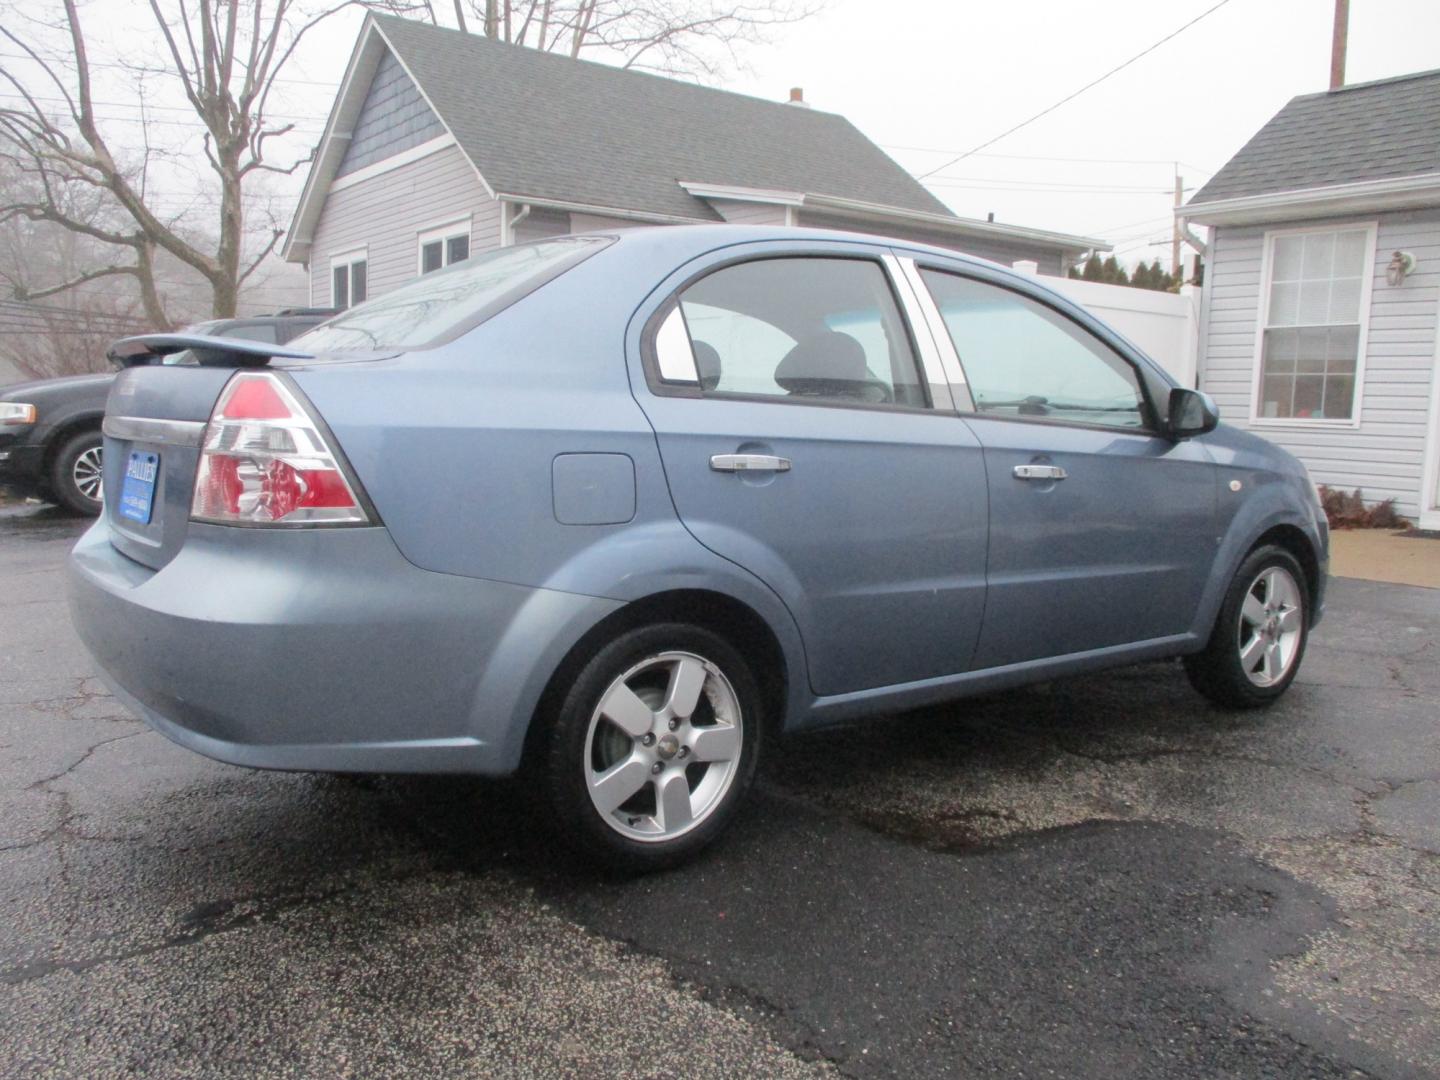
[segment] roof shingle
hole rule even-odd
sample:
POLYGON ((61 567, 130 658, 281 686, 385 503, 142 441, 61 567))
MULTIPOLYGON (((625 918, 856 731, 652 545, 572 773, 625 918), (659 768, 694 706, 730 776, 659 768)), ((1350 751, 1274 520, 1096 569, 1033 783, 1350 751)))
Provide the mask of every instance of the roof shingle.
POLYGON ((1440 69, 1296 97, 1277 114, 1190 200, 1191 205, 1256 195, 1440 172, 1440 69))
POLYGON ((462 147, 497 193, 716 221, 716 212, 678 186, 681 181, 832 195, 906 209, 954 216, 950 210, 841 116, 502 43, 474 35, 391 16, 374 16, 375 22, 462 147))

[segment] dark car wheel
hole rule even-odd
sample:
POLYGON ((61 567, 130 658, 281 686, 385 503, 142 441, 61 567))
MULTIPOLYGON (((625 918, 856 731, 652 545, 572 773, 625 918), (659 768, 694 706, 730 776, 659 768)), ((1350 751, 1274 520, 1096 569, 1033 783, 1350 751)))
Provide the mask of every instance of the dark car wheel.
POLYGON ((1230 708, 1254 708, 1270 704, 1285 692, 1297 673, 1307 644, 1309 616, 1305 574, 1296 558, 1285 549, 1273 545, 1256 548, 1241 565, 1228 590, 1206 650, 1185 658, 1185 667, 1192 686, 1215 703, 1230 708))
POLYGON ((626 631, 596 653, 575 678, 556 715, 540 719, 550 725, 542 768, 555 824, 571 847, 595 863, 632 872, 674 866, 697 853, 727 827, 751 782, 761 749, 760 693, 748 664, 725 640, 705 629, 675 622, 626 631))
POLYGON ((99 430, 90 430, 74 435, 61 445, 52 462, 49 485, 56 502, 73 513, 86 516, 97 516, 103 507, 102 480, 102 436, 99 430))

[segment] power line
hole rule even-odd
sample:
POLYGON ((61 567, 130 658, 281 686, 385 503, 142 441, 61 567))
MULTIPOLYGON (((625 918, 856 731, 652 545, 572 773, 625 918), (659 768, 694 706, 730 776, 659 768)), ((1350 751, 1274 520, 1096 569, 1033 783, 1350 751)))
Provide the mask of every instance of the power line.
POLYGON ((1052 112, 1128 67, 1226 5, 1231 0, 1221 0, 1185 24, 1127 60, 1036 114, 994 137, 934 169, 919 175, 918 179, 924 179, 987 147, 996 143, 1052 112))
MULTIPOLYGON (((963 152, 954 148, 940 148, 893 144, 876 144, 885 149, 913 152, 955 155, 993 159, 1071 163, 1132 165, 1162 165, 1170 167, 1185 164, 1172 158, 1158 159, 1126 159, 1091 157, 1010 154, 963 152)), ((1209 173, 1213 171, 1194 167, 1195 171, 1209 173)))

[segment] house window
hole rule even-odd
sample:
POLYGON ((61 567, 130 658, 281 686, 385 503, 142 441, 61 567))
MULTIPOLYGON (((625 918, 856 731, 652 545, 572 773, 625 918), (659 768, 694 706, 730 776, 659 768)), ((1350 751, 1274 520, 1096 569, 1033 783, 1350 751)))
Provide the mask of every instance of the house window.
POLYGON ((419 273, 423 275, 465 260, 470 256, 471 219, 467 218, 419 233, 419 273))
POLYGON ((331 261, 332 286, 331 307, 342 310, 365 301, 367 297, 367 250, 362 249, 333 257, 331 261))
POLYGON ((1356 415, 1356 396, 1374 241, 1372 229, 1362 227, 1315 231, 1274 233, 1267 235, 1269 271, 1263 328, 1256 418, 1261 420, 1352 421, 1356 415))

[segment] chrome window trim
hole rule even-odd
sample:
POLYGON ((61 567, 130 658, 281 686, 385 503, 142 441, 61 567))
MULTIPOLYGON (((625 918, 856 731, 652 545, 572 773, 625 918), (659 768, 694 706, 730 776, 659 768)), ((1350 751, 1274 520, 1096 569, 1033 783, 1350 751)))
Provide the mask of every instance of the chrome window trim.
POLYGON ((937 411, 954 412, 956 405, 939 348, 936 342, 934 329, 917 296, 914 283, 906 273, 900 260, 894 254, 884 253, 881 259, 891 280, 892 289, 899 303, 902 317, 908 321, 924 375, 928 384, 931 408, 937 411))
POLYGON ((962 364, 941 314, 920 273, 915 259, 908 256, 892 256, 898 265, 915 298, 917 308, 921 314, 935 344, 941 365, 952 389, 956 409, 961 412, 975 412, 974 404, 962 364))
POLYGON ((102 425, 103 433, 109 437, 122 440, 178 446, 199 447, 207 424, 202 421, 186 421, 124 416, 106 416, 102 425))

